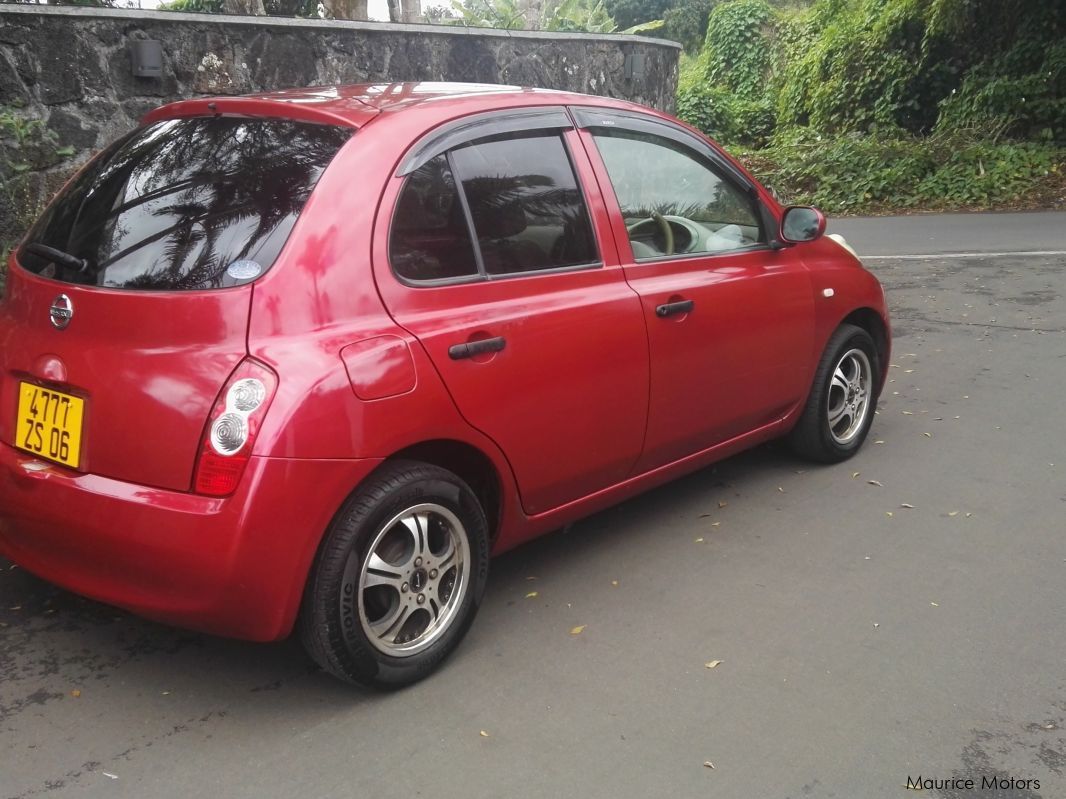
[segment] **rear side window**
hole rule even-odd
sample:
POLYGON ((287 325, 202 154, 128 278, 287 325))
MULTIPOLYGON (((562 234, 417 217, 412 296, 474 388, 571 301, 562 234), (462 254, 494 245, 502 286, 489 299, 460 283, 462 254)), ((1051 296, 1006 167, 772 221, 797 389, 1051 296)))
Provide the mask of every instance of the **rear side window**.
POLYGON ((250 282, 271 267, 323 171, 353 131, 347 128, 280 119, 205 117, 156 122, 135 131, 100 155, 53 203, 30 232, 19 254, 19 262, 32 272, 66 282, 112 288, 173 291, 221 288, 250 282), (83 260, 81 269, 31 250, 30 243, 44 245, 83 260))
POLYGON ((456 184, 446 156, 441 153, 411 174, 400 195, 392 228, 390 254, 393 267, 400 276, 410 280, 437 280, 477 275, 478 271, 472 242, 456 184))
POLYGON ((560 135, 556 134, 486 141, 457 149, 452 155, 465 192, 486 272, 491 275, 570 267, 590 263, 597 259, 588 213, 560 135))
POLYGON ((562 138, 558 133, 526 133, 475 141, 438 156, 411 174, 398 199, 391 233, 390 260, 398 276, 416 281, 495 276, 589 265, 599 261, 588 211, 562 138))

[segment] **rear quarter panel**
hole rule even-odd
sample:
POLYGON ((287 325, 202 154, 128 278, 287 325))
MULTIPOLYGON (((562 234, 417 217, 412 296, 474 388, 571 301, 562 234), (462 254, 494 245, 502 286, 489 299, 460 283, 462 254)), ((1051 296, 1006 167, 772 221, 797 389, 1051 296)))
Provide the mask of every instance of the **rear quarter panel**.
POLYGON ((310 459, 386 458, 405 448, 425 441, 447 439, 469 444, 484 453, 494 465, 500 480, 504 517, 520 523, 512 472, 502 451, 463 420, 420 342, 393 321, 380 300, 371 269, 371 236, 382 190, 402 154, 405 138, 376 121, 360 130, 343 148, 322 177, 290 237, 284 269, 274 269, 254 284, 249 327, 249 354, 271 367, 279 375, 279 388, 259 434, 255 454, 271 457, 310 459), (397 365, 397 347, 375 347, 380 340, 406 345, 410 363, 397 365), (350 378, 344 357, 361 371, 350 378), (369 394, 379 399, 361 399, 369 394))

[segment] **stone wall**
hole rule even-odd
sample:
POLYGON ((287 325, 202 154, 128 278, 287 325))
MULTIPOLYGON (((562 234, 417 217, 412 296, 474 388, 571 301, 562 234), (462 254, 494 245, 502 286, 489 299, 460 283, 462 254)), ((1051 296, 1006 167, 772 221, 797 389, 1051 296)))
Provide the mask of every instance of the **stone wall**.
POLYGON ((628 99, 668 111, 673 109, 680 48, 666 41, 633 36, 501 31, 422 25, 259 18, 53 6, 0 5, 0 252, 7 249, 38 213, 42 204, 76 165, 101 146, 136 125, 142 115, 159 104, 196 95, 242 93, 288 87, 338 83, 435 80, 515 84, 577 91, 628 99), (159 78, 133 78, 128 44, 135 39, 155 39, 163 44, 163 71, 159 78), (627 55, 638 68, 627 77, 627 55))

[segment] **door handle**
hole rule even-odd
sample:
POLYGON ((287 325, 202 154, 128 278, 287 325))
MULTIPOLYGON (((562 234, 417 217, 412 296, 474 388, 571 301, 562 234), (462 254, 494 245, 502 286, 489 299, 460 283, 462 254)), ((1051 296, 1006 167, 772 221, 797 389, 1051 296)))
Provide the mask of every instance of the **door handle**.
POLYGON ((448 350, 449 357, 453 360, 458 360, 471 357, 479 354, 502 351, 507 344, 503 336, 486 339, 483 339, 465 343, 457 344, 450 346, 448 350))
POLYGON ((658 317, 663 318, 673 315, 683 313, 688 313, 694 309, 694 300, 686 300, 663 304, 656 307, 655 312, 658 317))

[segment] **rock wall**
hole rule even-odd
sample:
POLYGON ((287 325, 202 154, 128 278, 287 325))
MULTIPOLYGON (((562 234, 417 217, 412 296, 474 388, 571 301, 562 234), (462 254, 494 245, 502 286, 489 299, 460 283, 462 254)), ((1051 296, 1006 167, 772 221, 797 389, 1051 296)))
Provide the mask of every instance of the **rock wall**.
POLYGON ((669 111, 673 109, 680 49, 671 42, 632 36, 484 30, 440 26, 260 18, 37 5, 0 5, 0 253, 20 236, 53 191, 89 154, 134 126, 145 112, 168 101, 204 94, 236 94, 297 86, 385 81, 445 80, 528 85, 624 98, 669 111), (151 79, 132 76, 130 42, 140 38, 162 42, 162 75, 151 79))

